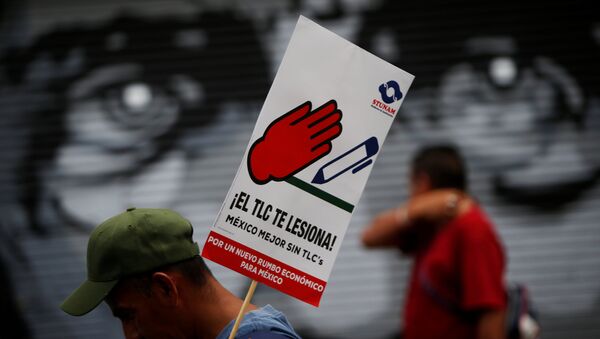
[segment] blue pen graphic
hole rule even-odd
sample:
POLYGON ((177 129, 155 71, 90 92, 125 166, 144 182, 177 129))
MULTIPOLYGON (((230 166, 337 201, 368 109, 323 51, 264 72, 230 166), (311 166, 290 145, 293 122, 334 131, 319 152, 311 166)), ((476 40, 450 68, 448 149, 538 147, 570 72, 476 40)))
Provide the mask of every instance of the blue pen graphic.
POLYGON ((311 182, 314 184, 324 184, 336 178, 349 170, 354 174, 373 163, 372 157, 379 151, 379 146, 377 138, 373 136, 322 166, 317 172, 311 182))

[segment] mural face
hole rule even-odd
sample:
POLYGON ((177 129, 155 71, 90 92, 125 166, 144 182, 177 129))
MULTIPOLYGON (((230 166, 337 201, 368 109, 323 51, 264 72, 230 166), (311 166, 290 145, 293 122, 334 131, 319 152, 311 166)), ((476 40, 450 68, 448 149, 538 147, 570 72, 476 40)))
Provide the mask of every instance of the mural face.
MULTIPOLYGON (((63 28, 38 37, 29 48, 7 54, 7 84, 23 97, 37 95, 47 98, 45 104, 28 111, 26 105, 15 106, 15 118, 26 124, 29 140, 18 151, 21 164, 11 176, 22 186, 14 201, 21 207, 25 220, 19 232, 27 235, 4 239, 21 247, 32 266, 41 265, 39 253, 54 257, 85 258, 85 238, 99 222, 129 206, 181 206, 182 202, 208 198, 210 215, 214 215, 220 205, 209 201, 222 199, 195 191, 186 184, 192 169, 207 160, 205 153, 222 146, 212 145, 225 117, 234 117, 241 124, 252 119, 267 88, 267 63, 251 24, 225 13, 199 15, 194 19, 185 19, 120 17, 98 26, 63 28), (228 52, 212 47, 222 43, 248 56, 242 60, 229 61, 215 54, 228 52), (52 253, 32 252, 30 247, 53 248, 52 253), (248 46, 231 40, 244 40, 248 46), (233 106, 245 108, 232 111, 233 106)), ((55 309, 62 297, 57 294, 62 283, 49 278, 38 294, 25 290, 22 298, 46 300, 48 315, 31 315, 33 331, 41 333, 46 323, 64 323, 56 335, 61 337, 72 328, 55 309)), ((94 335, 109 337, 115 335, 113 328, 95 327, 94 335)), ((59 260, 44 263, 49 269, 61 270, 59 260)), ((77 259, 69 265, 85 267, 84 260, 77 259)), ((42 281, 52 272, 39 272, 42 281)), ((39 273, 26 271, 23 278, 39 273)), ((77 337, 77 330, 73 329, 72 337, 77 337)), ((67 284, 76 284, 69 278, 67 284)), ((232 145, 225 140, 222 145, 232 145)), ((104 314, 98 318, 109 318, 104 314)))
MULTIPOLYGON (((100 19, 88 23, 51 25, 25 43, 15 44, 15 36, 24 29, 25 11, 9 10, 14 19, 4 26, 7 48, 3 49, 0 67, 0 102, 3 116, 0 185, 6 194, 0 205, 0 284, 11 298, 0 298, 0 315, 14 315, 6 326, 16 338, 120 338, 120 329, 105 308, 80 320, 66 317, 55 307, 84 277, 86 239, 94 225, 132 205, 175 208, 190 218, 202 243, 240 163, 261 104, 280 61, 299 14, 303 14, 417 76, 381 154, 338 257, 320 309, 308 307, 267 288, 258 288, 255 301, 260 304, 271 303, 285 312, 305 338, 385 338, 399 332, 404 290, 410 262, 392 251, 366 252, 358 242, 361 229, 375 213, 402 202, 409 195, 408 168, 412 152, 422 144, 443 141, 459 145, 466 157, 471 173, 470 187, 496 223, 510 257, 507 279, 528 285, 541 316, 545 338, 560 338, 567 329, 577 338, 596 337, 600 330, 594 315, 599 311, 600 237, 597 221, 600 217, 599 157, 600 99, 598 95, 598 20, 591 9, 562 2, 543 3, 545 16, 539 17, 540 7, 506 3, 466 4, 460 7, 423 2, 408 4, 391 1, 330 1, 190 2, 193 12, 177 16, 120 14, 121 5, 107 4, 100 19)), ((247 281, 233 272, 211 264, 216 276, 235 292, 243 295, 247 281)))

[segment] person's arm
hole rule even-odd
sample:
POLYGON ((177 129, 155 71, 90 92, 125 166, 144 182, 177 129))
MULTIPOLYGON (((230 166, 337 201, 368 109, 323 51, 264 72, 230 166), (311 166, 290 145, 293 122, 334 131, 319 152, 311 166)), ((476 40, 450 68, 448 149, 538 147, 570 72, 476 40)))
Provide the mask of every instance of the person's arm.
POLYGON ((422 194, 410 200, 404 205, 383 212, 375 217, 362 233, 362 241, 363 245, 370 248, 379 247, 394 247, 399 246, 402 242, 401 238, 405 235, 417 224, 430 225, 436 225, 445 222, 455 216, 459 206, 459 202, 463 202, 463 193, 454 190, 446 189, 441 190, 437 190, 422 194))
POLYGON ((399 206, 399 207, 385 211, 377 215, 363 232, 361 238, 363 245, 370 248, 373 247, 392 247, 398 245, 398 237, 408 229, 410 222, 408 221, 407 210, 406 206, 399 206))
POLYGON ((505 310, 501 309, 496 310, 490 310, 482 311, 478 321, 477 330, 477 339, 506 339, 505 326, 505 310))

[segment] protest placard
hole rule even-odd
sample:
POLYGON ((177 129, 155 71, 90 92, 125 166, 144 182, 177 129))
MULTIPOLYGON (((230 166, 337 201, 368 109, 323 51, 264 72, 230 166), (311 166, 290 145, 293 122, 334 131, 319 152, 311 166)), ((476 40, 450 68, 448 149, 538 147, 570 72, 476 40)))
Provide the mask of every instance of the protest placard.
POLYGON ((310 304, 318 307, 350 220, 384 140, 414 77, 305 18, 300 17, 274 81, 265 101, 240 167, 203 248, 202 256, 310 304))

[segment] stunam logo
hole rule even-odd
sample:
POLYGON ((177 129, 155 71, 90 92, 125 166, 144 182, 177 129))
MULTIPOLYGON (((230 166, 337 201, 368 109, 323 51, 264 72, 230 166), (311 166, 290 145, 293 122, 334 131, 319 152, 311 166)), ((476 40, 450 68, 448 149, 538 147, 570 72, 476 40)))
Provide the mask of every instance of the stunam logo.
POLYGON ((391 104, 401 99, 403 95, 397 82, 393 80, 387 82, 380 85, 378 89, 380 93, 381 100, 376 98, 372 100, 371 106, 379 111, 384 113, 390 116, 394 116, 397 110, 388 105, 391 104))

